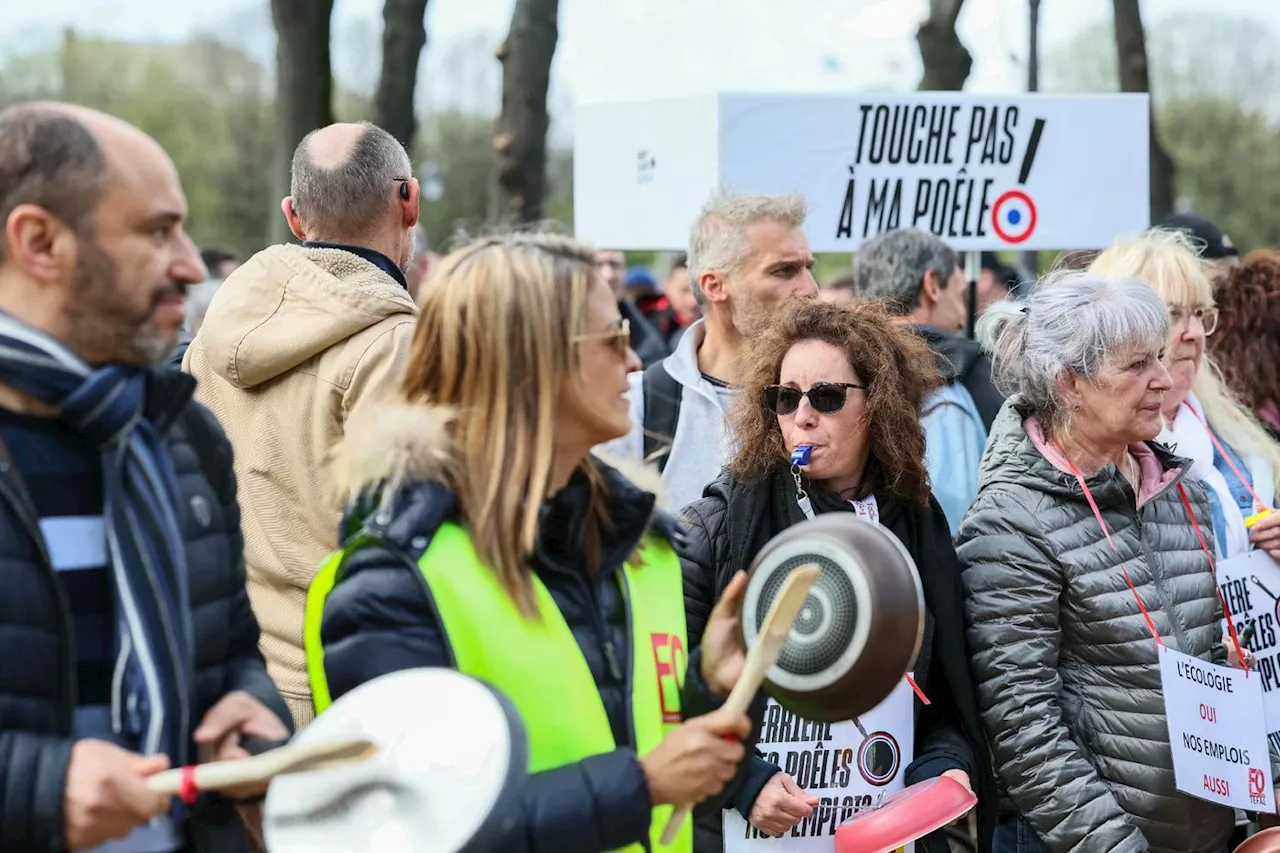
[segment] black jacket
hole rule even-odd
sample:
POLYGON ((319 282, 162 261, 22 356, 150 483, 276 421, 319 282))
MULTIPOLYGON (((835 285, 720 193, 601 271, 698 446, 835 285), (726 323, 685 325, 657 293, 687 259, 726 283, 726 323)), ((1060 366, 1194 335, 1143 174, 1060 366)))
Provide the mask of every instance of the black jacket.
MULTIPOLYGON (((674 520, 654 510, 654 497, 602 465, 609 490, 613 532, 603 538, 600 570, 590 579, 581 565, 581 532, 590 486, 581 472, 541 508, 539 544, 532 564, 572 631, 598 687, 619 749, 532 776, 522 790, 521 817, 509 837, 496 848, 511 853, 522 851, 592 853, 647 841, 652 806, 644 775, 634 750, 628 683, 630 646, 625 603, 615 576, 650 527, 671 538, 680 536, 674 520)), ((383 674, 416 667, 456 666, 417 563, 441 523, 458 518, 455 497, 437 481, 419 480, 401 489, 384 509, 371 515, 368 507, 351 512, 344 522, 343 538, 362 527, 384 543, 360 549, 348 557, 324 608, 321 633, 326 674, 333 699, 383 674)), ((699 673, 701 655, 692 642, 681 703, 686 718, 706 713, 721 703, 707 692, 699 673)), ((757 735, 764 702, 759 701, 754 716, 757 735)), ((722 800, 704 807, 719 811, 722 800)))
POLYGON ((991 361, 976 341, 946 332, 931 326, 917 325, 912 328, 924 338, 934 352, 937 365, 947 383, 961 383, 970 394, 988 433, 1005 400, 994 384, 991 377, 991 361))
MULTIPOLYGON (((11 464, 0 462, 0 575, 5 581, 0 601, 0 789, 0 849, 8 853, 57 853, 64 850, 63 790, 74 737, 76 663, 72 647, 71 614, 54 574, 32 505, 11 464)), ((191 728, 197 727, 209 709, 231 691, 246 691, 272 709, 288 727, 291 717, 268 676, 258 648, 259 630, 246 593, 240 520, 230 445, 213 415, 191 399, 195 380, 169 368, 156 368, 150 375, 145 412, 165 439, 174 461, 184 501, 177 509, 186 544, 196 666, 193 688, 191 728)), ((209 795, 198 802, 184 828, 188 850, 212 853, 238 853, 251 849, 230 802, 209 795)))
MULTIPOLYGON (((926 602, 925 642, 916 665, 916 679, 932 704, 926 708, 916 699, 916 758, 903 774, 907 786, 935 777, 952 768, 966 771, 979 798, 982 850, 989 850, 996 816, 997 794, 966 654, 959 565, 944 514, 932 498, 929 507, 917 507, 878 493, 879 521, 904 544, 919 569, 926 602)), ((784 464, 772 476, 757 484, 743 484, 726 472, 706 488, 703 498, 685 507, 686 536, 681 549, 690 644, 696 643, 710 611, 737 570, 746 569, 762 547, 778 532, 805 519, 796 501, 795 486, 784 464)), ((731 794, 732 803, 745 818, 764 784, 781 769, 756 756, 742 786, 731 794)), ((807 484, 815 513, 852 511, 851 504, 807 484)), ((718 851, 720 823, 702 819, 698 827, 697 853, 718 851)), ((940 832, 925 840, 924 850, 948 850, 940 832)))

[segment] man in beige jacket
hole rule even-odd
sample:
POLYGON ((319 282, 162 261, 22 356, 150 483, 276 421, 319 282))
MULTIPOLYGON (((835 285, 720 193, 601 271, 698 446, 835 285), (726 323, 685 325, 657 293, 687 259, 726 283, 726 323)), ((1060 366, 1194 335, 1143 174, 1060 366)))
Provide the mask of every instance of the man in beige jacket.
POLYGON ((336 124, 310 133, 297 148, 292 165, 291 195, 282 202, 283 212, 300 244, 265 248, 232 273, 220 287, 182 364, 199 382, 197 397, 217 415, 233 444, 240 495, 250 598, 261 627, 261 644, 270 672, 300 729, 314 717, 303 652, 303 615, 307 587, 325 556, 336 546, 342 504, 328 473, 329 452, 343 437, 345 424, 362 406, 395 393, 409 352, 417 309, 407 290, 404 271, 411 266, 420 192, 405 149, 385 131, 370 124, 336 124))

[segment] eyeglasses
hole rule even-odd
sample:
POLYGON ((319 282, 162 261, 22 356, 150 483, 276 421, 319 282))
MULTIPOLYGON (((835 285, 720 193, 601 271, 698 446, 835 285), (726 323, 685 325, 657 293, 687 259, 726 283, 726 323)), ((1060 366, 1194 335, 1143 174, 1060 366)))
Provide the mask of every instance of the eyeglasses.
POLYGON ((774 385, 765 387, 765 399, 767 407, 778 415, 791 415, 798 409, 802 397, 807 397, 814 410, 822 414, 828 415, 837 413, 845 406, 848 389, 865 389, 864 385, 849 383, 821 382, 804 391, 790 386, 774 385))
POLYGON ((1219 309, 1211 306, 1201 306, 1191 307, 1172 303, 1169 308, 1172 325, 1176 328, 1188 324, 1193 317, 1200 325, 1206 336, 1211 335, 1216 329, 1219 318, 1219 309))
POLYGON ((621 319, 617 327, 603 332, 591 333, 576 335, 571 339, 575 342, 582 342, 594 340, 612 341, 619 357, 625 359, 630 348, 630 327, 628 319, 621 319))

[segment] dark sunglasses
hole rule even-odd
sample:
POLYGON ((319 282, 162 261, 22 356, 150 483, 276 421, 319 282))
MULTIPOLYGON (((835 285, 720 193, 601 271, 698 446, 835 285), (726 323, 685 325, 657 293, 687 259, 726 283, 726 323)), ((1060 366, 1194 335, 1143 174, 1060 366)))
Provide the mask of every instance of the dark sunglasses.
POLYGON ((774 385, 765 387, 765 399, 767 407, 778 415, 790 415, 798 409, 802 397, 807 397, 814 410, 822 414, 828 415, 837 413, 845 406, 848 389, 865 389, 864 385, 849 383, 819 382, 805 392, 790 386, 774 385))

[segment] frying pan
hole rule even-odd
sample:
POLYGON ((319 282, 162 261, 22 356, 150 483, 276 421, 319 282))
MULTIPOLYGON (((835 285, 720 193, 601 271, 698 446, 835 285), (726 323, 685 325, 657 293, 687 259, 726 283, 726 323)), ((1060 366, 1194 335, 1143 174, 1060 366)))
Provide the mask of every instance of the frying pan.
POLYGON ((291 741, 299 747, 346 739, 365 739, 378 745, 378 752, 360 762, 275 777, 268 791, 264 807, 263 829, 267 848, 273 853, 476 853, 495 849, 515 818, 520 788, 527 774, 527 742, 519 714, 506 698, 482 682, 448 669, 413 669, 380 676, 343 696, 291 741))
POLYGON ((1280 853, 1280 828, 1270 828, 1261 831, 1248 838, 1235 849, 1234 853, 1280 853))
POLYGON ((840 825, 835 834, 835 853, 889 853, 946 825, 968 813, 977 803, 977 797, 956 780, 944 776, 928 780, 906 788, 887 797, 876 807, 861 811, 840 825))
POLYGON ((838 722, 853 719, 879 705, 902 681, 917 657, 923 637, 924 605, 922 586, 911 556, 893 534, 880 525, 850 513, 826 513, 795 524, 774 537, 752 561, 741 613, 742 641, 748 650, 757 642, 764 618, 790 571, 799 564, 817 564, 821 570, 773 667, 768 670, 763 689, 783 706, 808 720, 838 722))

